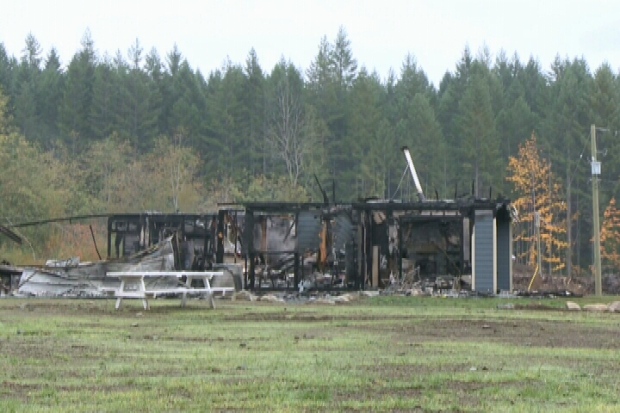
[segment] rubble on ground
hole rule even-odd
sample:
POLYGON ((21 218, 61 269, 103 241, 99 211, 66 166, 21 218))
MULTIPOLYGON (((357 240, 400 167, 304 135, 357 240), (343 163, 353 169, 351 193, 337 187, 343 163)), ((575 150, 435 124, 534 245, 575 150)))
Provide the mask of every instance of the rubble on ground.
POLYGON ((257 296, 254 295, 250 292, 246 290, 240 290, 242 291, 235 292, 231 299, 234 301, 257 301, 257 296))
POLYGON ((360 294, 365 297, 376 297, 380 295, 380 293, 379 291, 367 290, 363 290, 365 291, 361 291, 360 294))
POLYGON ((323 297, 321 298, 311 299, 309 302, 309 303, 316 304, 335 305, 336 304, 334 300, 328 297, 323 297))
MULTIPOLYGON (((515 265, 513 272, 513 289, 518 291, 529 292, 535 291, 539 294, 552 294, 558 296, 578 296, 590 295, 594 293, 594 280, 592 276, 576 276, 570 277, 562 275, 557 275, 537 277, 532 281, 534 270, 526 266, 520 265, 515 265)), ((620 295, 620 275, 612 274, 607 274, 602 276, 602 289, 605 294, 616 295, 620 295)))
POLYGON ((620 301, 616 301, 608 305, 608 308, 609 312, 615 312, 620 313, 620 301))
POLYGON ((608 309, 608 305, 599 303, 597 304, 588 304, 583 306, 583 310, 585 311, 594 312, 606 312, 610 309, 608 309))
POLYGON ((284 303, 285 301, 284 299, 276 296, 272 294, 268 294, 260 297, 260 301, 263 301, 273 303, 284 303))

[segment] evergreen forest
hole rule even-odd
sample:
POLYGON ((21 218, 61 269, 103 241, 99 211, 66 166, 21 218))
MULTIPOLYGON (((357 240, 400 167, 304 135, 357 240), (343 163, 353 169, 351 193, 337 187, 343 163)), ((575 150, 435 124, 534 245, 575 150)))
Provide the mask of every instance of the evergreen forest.
MULTIPOLYGON (((592 69, 583 58, 557 56, 549 68, 505 51, 471 50, 466 46, 437 86, 431 83, 411 50, 399 67, 383 78, 358 61, 345 28, 340 28, 334 37, 319 39, 315 56, 309 67, 302 68, 283 57, 274 67, 262 67, 256 50, 249 50, 245 62, 228 62, 206 74, 196 70, 176 46, 164 53, 144 50, 139 41, 113 55, 99 52, 88 30, 70 61, 62 63, 55 49, 44 51, 34 35, 28 35, 19 56, 9 55, 0 38, 0 137, 2 168, 0 179, 0 214, 3 225, 61 216, 153 210, 165 212, 196 212, 213 210, 219 202, 260 201, 323 201, 318 180, 332 201, 345 202, 374 197, 416 200, 416 193, 400 147, 409 146, 424 191, 428 198, 451 199, 465 196, 518 198, 529 194, 518 193, 510 178, 509 159, 519 157, 520 148, 534 135, 539 154, 553 174, 569 230, 571 259, 575 267, 588 268, 591 262, 592 213, 590 125, 601 126, 596 138, 603 170, 600 181, 600 216, 613 198, 620 196, 620 77, 608 64, 592 69)), ((63 237, 41 228, 30 228, 26 234, 33 249, 43 250, 63 237)))

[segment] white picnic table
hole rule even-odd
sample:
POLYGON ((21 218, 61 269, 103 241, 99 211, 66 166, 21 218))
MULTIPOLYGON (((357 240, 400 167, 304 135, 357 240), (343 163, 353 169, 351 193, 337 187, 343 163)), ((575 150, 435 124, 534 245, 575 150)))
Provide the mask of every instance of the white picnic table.
POLYGON ((182 298, 181 306, 186 306, 187 295, 194 294, 204 294, 209 302, 211 308, 215 308, 213 293, 220 292, 225 295, 228 292, 234 292, 234 288, 230 287, 223 287, 211 288, 211 281, 213 277, 222 276, 224 272, 218 271, 136 271, 115 271, 107 272, 106 276, 119 278, 121 282, 118 288, 109 290, 117 298, 115 307, 117 310, 121 307, 123 298, 142 299, 144 310, 149 309, 148 297, 156 298, 158 296, 170 294, 180 294, 182 298), (171 277, 176 279, 180 279, 186 277, 185 284, 176 288, 146 288, 144 280, 147 278, 161 278, 164 277, 171 277), (192 280, 202 280, 203 284, 202 288, 197 288, 192 286, 192 280))

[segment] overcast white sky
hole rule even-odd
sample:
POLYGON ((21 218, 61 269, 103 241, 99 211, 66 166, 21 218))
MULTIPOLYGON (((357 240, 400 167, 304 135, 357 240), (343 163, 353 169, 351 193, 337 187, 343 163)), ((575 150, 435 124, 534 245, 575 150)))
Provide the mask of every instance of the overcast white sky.
POLYGON ((137 37, 146 52, 155 47, 163 59, 175 43, 193 68, 198 68, 206 75, 223 64, 227 56, 234 63, 243 63, 252 47, 256 49, 262 69, 269 71, 282 56, 305 70, 317 53, 320 40, 324 35, 332 42, 341 24, 347 30, 354 56, 359 64, 376 71, 384 78, 392 67, 397 74, 406 55, 411 53, 436 87, 446 71, 453 71, 467 44, 475 55, 485 44, 495 56, 502 49, 510 55, 517 52, 523 62, 533 55, 546 71, 557 54, 563 57, 585 57, 593 71, 606 60, 617 74, 620 67, 620 1, 614 0, 336 0, 297 1, 293 0, 178 0, 174 1, 152 0, 6 0, 0 7, 0 39, 10 55, 20 57, 29 32, 41 43, 45 55, 55 46, 65 66, 77 50, 86 29, 90 30, 98 54, 114 55, 118 49, 125 55, 137 37))

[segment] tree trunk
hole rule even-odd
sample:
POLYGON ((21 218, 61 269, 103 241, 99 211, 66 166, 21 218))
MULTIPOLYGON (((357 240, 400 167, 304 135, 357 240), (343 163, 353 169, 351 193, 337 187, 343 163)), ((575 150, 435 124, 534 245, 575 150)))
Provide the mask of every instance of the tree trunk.
POLYGON ((566 173, 567 173, 566 179, 567 185, 567 231, 568 247, 566 253, 566 264, 568 278, 572 276, 572 216, 571 193, 571 183, 570 168, 567 163, 566 173))

